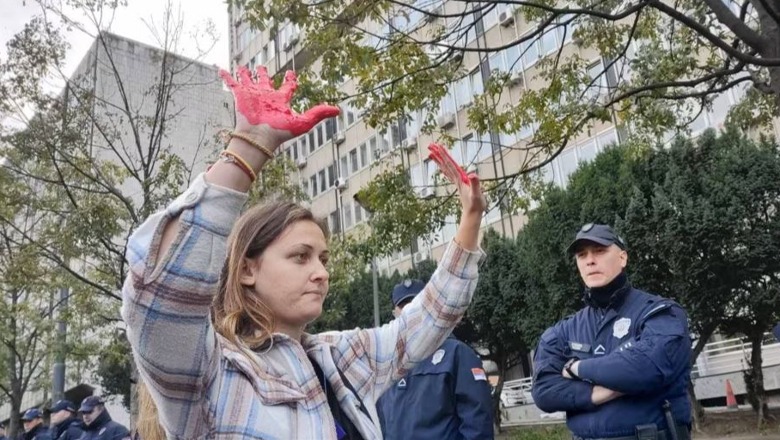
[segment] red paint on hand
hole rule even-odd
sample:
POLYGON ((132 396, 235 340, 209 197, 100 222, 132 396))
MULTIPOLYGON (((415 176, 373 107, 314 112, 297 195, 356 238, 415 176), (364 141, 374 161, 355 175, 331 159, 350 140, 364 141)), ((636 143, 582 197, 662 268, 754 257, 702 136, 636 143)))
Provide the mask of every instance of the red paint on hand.
POLYGON ((435 143, 431 143, 428 148, 430 152, 429 158, 433 160, 441 167, 447 163, 448 163, 456 169, 459 174, 461 179, 464 184, 469 184, 470 180, 470 176, 465 171, 454 159, 445 147, 435 143))
POLYGON ((257 69, 257 82, 252 80, 249 70, 243 66, 238 69, 238 80, 234 79, 230 73, 224 70, 220 70, 220 75, 234 95, 237 111, 243 115, 252 125, 266 124, 275 129, 288 131, 294 136, 298 136, 309 131, 317 124, 324 119, 337 116, 340 112, 339 107, 323 104, 317 105, 302 114, 293 112, 289 104, 298 85, 295 73, 291 71, 287 71, 282 85, 276 91, 265 67, 260 65, 257 69))

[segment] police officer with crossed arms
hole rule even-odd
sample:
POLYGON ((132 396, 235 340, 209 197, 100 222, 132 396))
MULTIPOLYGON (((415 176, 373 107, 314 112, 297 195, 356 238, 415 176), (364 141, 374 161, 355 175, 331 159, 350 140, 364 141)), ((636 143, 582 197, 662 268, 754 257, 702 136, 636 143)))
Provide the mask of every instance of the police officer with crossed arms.
POLYGON ((574 258, 581 277, 586 287, 584 295, 585 307, 575 314, 560 321, 543 333, 534 357, 535 369, 533 395, 536 405, 545 412, 566 411, 567 425, 576 440, 604 439, 617 440, 690 440, 691 410, 687 390, 690 377, 691 345, 686 314, 682 307, 672 301, 631 287, 625 272, 628 258, 625 242, 608 225, 588 224, 580 229, 568 251, 574 258))

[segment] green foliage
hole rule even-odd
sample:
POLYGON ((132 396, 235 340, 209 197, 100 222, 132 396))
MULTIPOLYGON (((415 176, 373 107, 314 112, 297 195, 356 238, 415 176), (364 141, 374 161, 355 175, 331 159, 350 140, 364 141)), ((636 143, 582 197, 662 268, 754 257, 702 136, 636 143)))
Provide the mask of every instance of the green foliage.
MULTIPOLYGON (((701 113, 724 104, 714 99, 732 91, 739 102, 728 119, 743 128, 767 128, 778 111, 780 88, 777 63, 772 58, 776 27, 758 25, 775 21, 767 11, 746 0, 734 2, 735 7, 745 5, 744 16, 735 8, 716 12, 707 2, 685 0, 674 3, 576 0, 567 4, 552 1, 522 2, 428 2, 408 4, 386 1, 321 2, 313 5, 303 0, 230 0, 231 7, 242 6, 249 24, 275 33, 291 22, 302 30, 301 54, 295 60, 303 82, 301 103, 346 101, 366 110, 365 123, 380 130, 411 114, 423 124, 421 131, 451 145, 451 134, 435 126, 442 98, 479 65, 485 85, 467 110, 468 122, 460 125, 460 133, 513 135, 524 128, 534 127, 533 138, 510 147, 523 151, 518 167, 483 176, 492 180, 487 189, 505 213, 517 213, 527 207, 534 189, 528 179, 516 177, 559 154, 568 143, 601 122, 615 122, 635 141, 651 144, 666 136, 684 132, 701 113), (529 55, 528 44, 540 44, 553 33, 568 42, 541 56, 528 67, 511 58, 502 71, 486 61, 495 54, 506 49, 529 55), (514 24, 484 29, 477 19, 511 8, 514 24), (522 71, 522 86, 510 81, 511 70, 522 71), (481 32, 495 33, 499 28, 504 38, 499 47, 495 34, 483 38, 481 32), (522 36, 511 41, 507 34, 522 36)), ((399 171, 379 176, 363 193, 364 198, 398 201, 376 206, 375 215, 383 218, 366 238, 367 255, 384 255, 408 244, 407 236, 426 236, 438 227, 451 209, 435 208, 434 201, 415 202, 399 171), (399 216, 396 204, 413 209, 399 216)))
POLYGON ((130 410, 131 390, 133 382, 133 362, 131 348, 129 343, 124 333, 117 333, 108 345, 103 348, 101 355, 98 359, 96 375, 99 379, 99 383, 105 394, 112 395, 118 395, 122 397, 122 402, 126 409, 130 410))

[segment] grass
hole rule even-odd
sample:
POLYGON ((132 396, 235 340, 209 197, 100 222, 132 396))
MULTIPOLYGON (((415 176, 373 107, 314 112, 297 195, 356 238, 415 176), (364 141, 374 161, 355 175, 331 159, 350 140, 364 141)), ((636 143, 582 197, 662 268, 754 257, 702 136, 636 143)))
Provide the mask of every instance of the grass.
POLYGON ((499 440, 571 440, 571 435, 564 424, 557 424, 551 425, 532 427, 524 427, 506 428, 502 430, 502 434, 496 437, 499 440))

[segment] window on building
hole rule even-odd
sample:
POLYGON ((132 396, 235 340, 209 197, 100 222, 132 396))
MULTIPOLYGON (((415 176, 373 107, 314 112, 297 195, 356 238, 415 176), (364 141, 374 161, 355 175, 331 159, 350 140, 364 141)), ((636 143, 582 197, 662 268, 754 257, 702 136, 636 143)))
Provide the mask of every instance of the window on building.
POLYGON ((324 135, 324 129, 323 124, 318 124, 315 128, 317 143, 317 148, 321 147, 325 142, 323 135, 324 135))
POLYGON ((578 146, 578 163, 588 162, 594 159, 598 153, 597 146, 595 140, 591 139, 582 144, 578 146))
MULTIPOLYGON (((528 68, 536 63, 540 57, 539 47, 538 45, 538 41, 535 37, 530 40, 522 43, 519 48, 523 65, 524 68, 528 68)), ((507 63, 511 65, 511 61, 507 63)))
POLYGON ((587 91, 586 95, 587 99, 596 100, 601 94, 606 92, 604 67, 600 59, 588 66, 588 77, 592 79, 592 84, 587 91))
POLYGON ((314 175, 310 177, 309 181, 310 191, 311 191, 310 196, 313 198, 317 196, 318 194, 317 176, 315 175, 314 175))
POLYGON ((541 52, 541 56, 545 56, 557 50, 558 49, 557 38, 557 34, 556 29, 549 29, 540 37, 541 52))
POLYGON ((358 171, 359 167, 358 158, 358 154, 357 149, 352 149, 349 153, 350 162, 351 166, 351 172, 354 173, 358 171))
POLYGON ((472 100, 472 96, 469 83, 469 77, 467 76, 462 78, 455 83, 455 97, 458 108, 462 108, 463 107, 471 104, 472 100))
POLYGON ((349 177, 350 173, 350 171, 348 165, 348 160, 347 155, 343 155, 340 159, 340 175, 343 177, 349 177))
POLYGON ((325 140, 326 142, 333 138, 337 130, 337 118, 328 118, 325 122, 325 140))
POLYGON ((427 158, 424 162, 425 166, 424 167, 425 174, 424 179, 424 185, 429 187, 433 187, 434 183, 434 176, 437 171, 437 167, 434 161, 427 158))
POLYGON ((326 170, 325 169, 318 171, 318 176, 320 191, 321 193, 326 191, 328 187, 327 184, 326 174, 326 170))
POLYGON ((345 231, 353 226, 352 206, 351 202, 348 202, 343 205, 344 225, 345 231))
POLYGON ((368 164, 367 147, 365 143, 362 143, 359 147, 359 151, 361 168, 367 166, 368 164))
POLYGON ((356 204, 354 210, 355 220, 355 224, 360 224, 363 220, 362 211, 362 207, 356 204))
POLYGON ((313 130, 309 132, 308 137, 308 144, 309 154, 313 153, 316 149, 316 140, 315 131, 313 130))
POLYGON ((328 179, 328 187, 334 187, 337 179, 338 177, 336 170, 336 164, 334 163, 327 167, 328 179))
POLYGON ((372 164, 376 159, 378 159, 381 153, 378 149, 377 140, 376 136, 372 136, 369 140, 369 149, 371 156, 371 160, 372 164))
POLYGON ((306 135, 299 137, 300 155, 302 156, 306 156, 308 152, 308 137, 306 135))
POLYGON ((336 211, 331 212, 329 216, 329 229, 332 234, 337 234, 341 233, 341 225, 340 218, 338 210, 334 210, 336 211))

